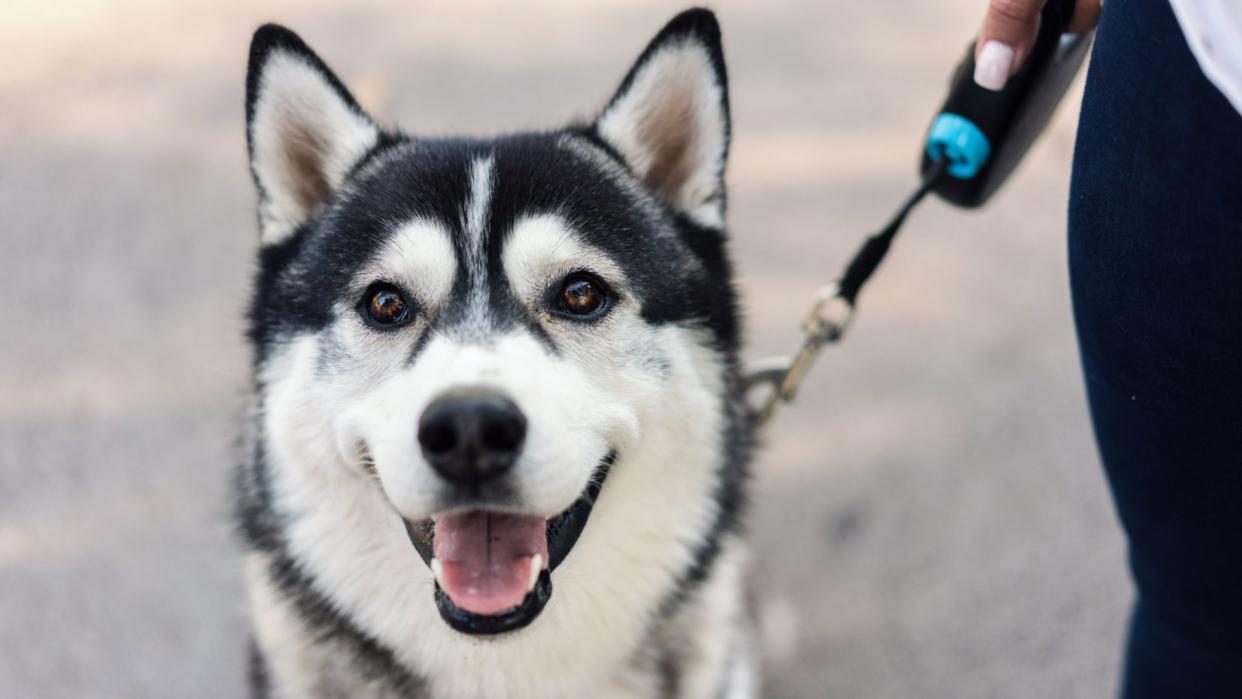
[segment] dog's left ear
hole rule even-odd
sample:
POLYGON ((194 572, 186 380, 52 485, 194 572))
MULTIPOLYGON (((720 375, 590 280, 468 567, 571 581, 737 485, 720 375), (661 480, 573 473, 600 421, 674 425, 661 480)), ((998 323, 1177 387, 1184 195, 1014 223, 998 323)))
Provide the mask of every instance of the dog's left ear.
POLYGON ((284 27, 269 24, 259 28, 252 38, 246 88, 247 134, 251 168, 259 193, 261 240, 264 245, 282 241, 337 192, 355 165, 379 142, 380 130, 326 65, 298 36, 284 27))
POLYGON ((719 26, 711 10, 691 9, 677 16, 653 39, 626 76, 619 89, 595 123, 596 134, 624 159, 636 176, 673 208, 706 226, 722 227, 724 212, 724 173, 730 133, 727 79, 719 26))

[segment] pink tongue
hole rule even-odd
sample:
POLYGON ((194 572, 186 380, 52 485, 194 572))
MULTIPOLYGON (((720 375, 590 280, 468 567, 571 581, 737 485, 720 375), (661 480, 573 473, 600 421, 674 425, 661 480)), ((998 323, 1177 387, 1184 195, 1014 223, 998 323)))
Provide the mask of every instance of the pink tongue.
POLYGON ((435 519, 433 554, 442 569, 440 586, 457 607, 476 614, 492 615, 520 605, 526 596, 532 567, 532 557, 541 556, 541 568, 548 565, 546 522, 542 517, 478 512, 460 513, 435 519))

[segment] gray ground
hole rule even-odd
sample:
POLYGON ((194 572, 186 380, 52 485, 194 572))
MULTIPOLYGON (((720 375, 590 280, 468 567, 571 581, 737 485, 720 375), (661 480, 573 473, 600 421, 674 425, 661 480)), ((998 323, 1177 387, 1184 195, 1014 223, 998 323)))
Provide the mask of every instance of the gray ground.
MULTIPOLYGON (((0 697, 231 697, 240 695, 246 622, 225 490, 247 369, 239 322, 254 243, 253 196, 244 158, 241 100, 246 41, 257 21, 277 18, 301 31, 379 112, 421 132, 485 131, 552 124, 600 105, 644 42, 677 7, 663 3, 539 1, 490 7, 469 3, 289 2, 259 10, 239 0, 179 6, 148 0, 106 6, 90 0, 6 5, 0 16, 0 285, 0 539, 0 697)), ((1093 448, 1077 369, 1064 264, 1063 218, 1076 105, 1068 104, 1010 185, 985 212, 965 214, 934 201, 921 208, 872 288, 852 336, 819 364, 797 406, 778 417, 758 464, 753 529, 765 598, 768 697, 1101 697, 1113 691, 1129 589, 1120 537, 1093 448)), ((730 219, 748 308, 752 357, 786 349, 809 295, 911 187, 916 145, 982 4, 976 0, 720 3, 736 109, 730 219)))

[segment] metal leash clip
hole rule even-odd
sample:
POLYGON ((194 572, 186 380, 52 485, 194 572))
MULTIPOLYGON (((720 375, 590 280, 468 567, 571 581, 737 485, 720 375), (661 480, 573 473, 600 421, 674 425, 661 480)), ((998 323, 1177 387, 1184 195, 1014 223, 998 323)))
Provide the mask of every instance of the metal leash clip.
POLYGON ((771 391, 755 414, 754 426, 762 426, 770 419, 778 403, 791 401, 814 360, 825 344, 839 342, 851 322, 859 292, 885 257, 895 236, 913 207, 931 190, 945 171, 947 160, 941 159, 930 168, 919 187, 900 208, 884 228, 867 238, 851 259, 838 281, 821 288, 815 295, 812 305, 801 323, 803 338, 792 356, 763 360, 744 380, 744 390, 748 393, 756 386, 763 384, 771 386, 771 391))
POLYGON ((755 425, 760 427, 769 420, 779 403, 792 401, 799 386, 824 345, 839 341, 847 329, 854 314, 854 307, 841 293, 839 285, 834 283, 823 287, 815 294, 813 302, 801 324, 803 338, 792 355, 761 360, 745 379, 745 389, 748 394, 754 387, 764 384, 771 386, 771 390, 756 414, 755 425))

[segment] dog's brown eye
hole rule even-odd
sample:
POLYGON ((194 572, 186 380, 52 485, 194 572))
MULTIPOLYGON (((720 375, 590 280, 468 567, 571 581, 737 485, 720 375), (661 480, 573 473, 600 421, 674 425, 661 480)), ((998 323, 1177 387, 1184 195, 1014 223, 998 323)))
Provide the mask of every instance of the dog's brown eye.
POLYGON ((408 321, 411 315, 409 306, 399 290, 389 285, 381 285, 372 289, 366 304, 365 312, 367 317, 374 325, 388 327, 401 325, 408 321))
POLYGON ((575 274, 566 279, 561 289, 559 301, 561 310, 568 314, 576 316, 593 316, 599 313, 604 307, 607 299, 605 291, 601 283, 584 274, 575 274))

